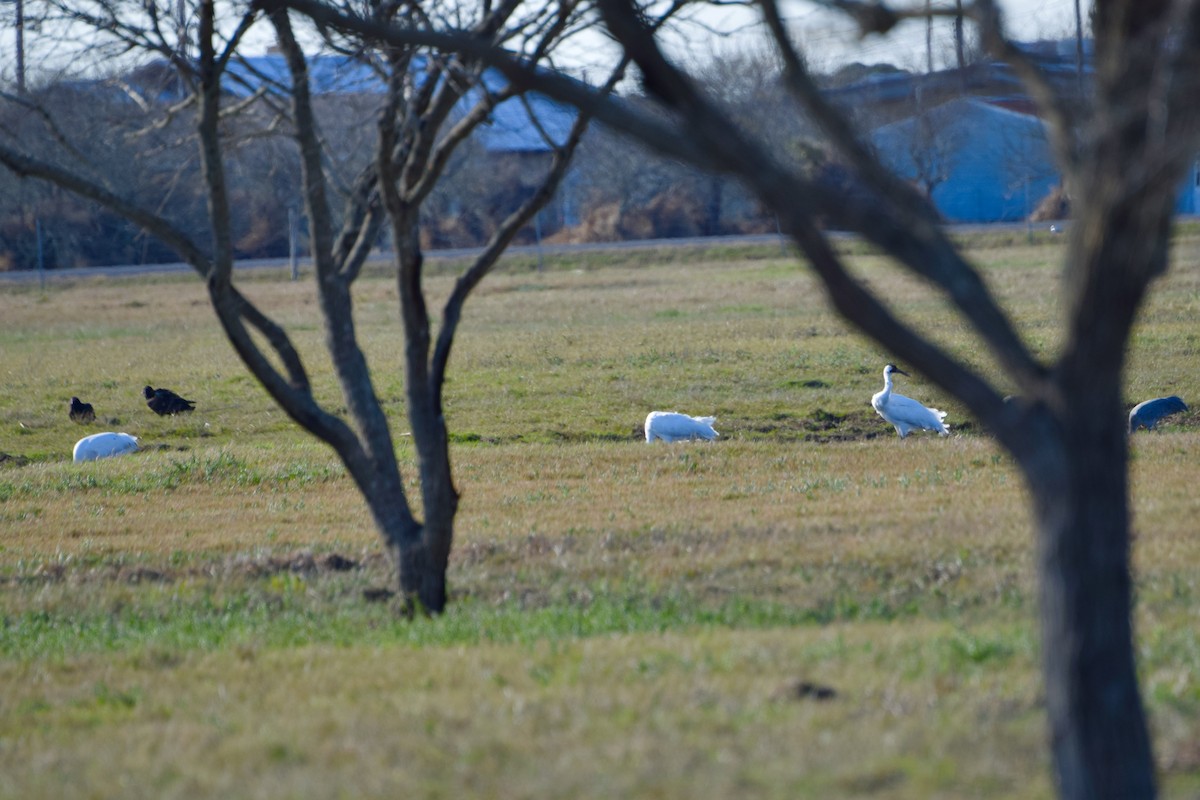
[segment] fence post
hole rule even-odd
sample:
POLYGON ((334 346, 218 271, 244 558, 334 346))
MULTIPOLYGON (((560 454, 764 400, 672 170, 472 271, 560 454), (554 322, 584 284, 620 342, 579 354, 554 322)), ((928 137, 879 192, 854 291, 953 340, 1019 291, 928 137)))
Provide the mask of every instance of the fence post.
POLYGON ((298 223, 296 211, 294 207, 288 207, 288 214, 289 240, 289 259, 291 280, 296 281, 299 277, 299 272, 297 251, 298 223))
POLYGON ((1024 182, 1025 208, 1025 216, 1027 224, 1027 243, 1033 244, 1033 225, 1031 217, 1029 186, 1029 177, 1026 176, 1024 182))
POLYGON ((39 274, 40 288, 44 293, 46 280, 45 273, 43 240, 42 227, 40 223, 40 219, 35 219, 36 249, 37 268, 39 274))
POLYGON ((541 217, 541 212, 540 210, 535 213, 534 224, 535 234, 537 249, 537 272, 540 273, 544 271, 543 253, 542 246, 541 217))

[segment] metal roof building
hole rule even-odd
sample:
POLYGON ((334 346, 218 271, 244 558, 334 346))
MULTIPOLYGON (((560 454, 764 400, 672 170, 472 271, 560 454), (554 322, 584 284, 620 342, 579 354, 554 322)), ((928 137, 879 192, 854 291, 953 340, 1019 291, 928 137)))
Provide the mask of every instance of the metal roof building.
MULTIPOLYGON (((576 118, 575 109, 557 103, 542 95, 530 93, 523 99, 515 98, 499 104, 492 110, 490 120, 479 128, 475 135, 487 151, 495 153, 534 153, 547 152, 565 141, 576 118)), ((383 78, 368 65, 359 60, 339 55, 318 55, 308 57, 310 83, 314 95, 355 94, 361 95, 382 94, 384 87, 383 78)), ((227 90, 237 96, 249 96, 261 90, 283 94, 291 89, 291 77, 284 58, 276 53, 232 60, 227 69, 227 90)), ((488 70, 483 73, 482 88, 473 88, 459 103, 459 112, 464 114, 479 101, 483 89, 495 93, 507 88, 507 80, 497 70, 488 70)))

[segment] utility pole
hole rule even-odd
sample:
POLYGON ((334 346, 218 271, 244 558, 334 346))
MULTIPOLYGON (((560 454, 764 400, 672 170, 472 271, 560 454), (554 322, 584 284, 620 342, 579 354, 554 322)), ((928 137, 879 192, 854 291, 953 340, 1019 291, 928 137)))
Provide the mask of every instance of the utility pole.
POLYGON ((188 47, 189 43, 187 24, 187 9, 186 0, 178 0, 176 7, 176 22, 178 41, 178 52, 181 58, 188 59, 189 55, 188 47))
POLYGON ((22 95, 26 94, 24 40, 24 0, 15 0, 16 68, 16 78, 18 94, 22 95))
POLYGON ((932 40, 932 28, 933 24, 932 9, 932 0, 926 0, 925 6, 926 26, 926 42, 927 64, 927 73, 933 73, 932 40))
POLYGON ((1084 94, 1083 65, 1083 47, 1082 26, 1081 5, 1080 0, 1075 0, 1074 5, 1076 20, 1076 65, 1078 89, 1081 102, 1084 94))
POLYGON ((289 248, 289 259, 291 280, 296 281, 299 277, 298 248, 298 235, 299 231, 297 211, 294 205, 289 205, 288 210, 289 248))
MULTIPOLYGON (((965 66, 964 35, 964 28, 963 7, 962 0, 956 0, 956 13, 954 26, 957 63, 958 69, 962 70, 965 66)), ((1079 0, 1076 0, 1077 6, 1079 0)))

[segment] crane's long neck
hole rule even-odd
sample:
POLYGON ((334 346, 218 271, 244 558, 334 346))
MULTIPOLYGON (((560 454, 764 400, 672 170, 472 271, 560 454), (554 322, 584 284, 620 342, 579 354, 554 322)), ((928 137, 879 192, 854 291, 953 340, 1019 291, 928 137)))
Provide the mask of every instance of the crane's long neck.
POLYGON ((890 396, 893 386, 893 382, 892 375, 890 370, 884 370, 884 387, 881 393, 882 398, 885 399, 890 396))

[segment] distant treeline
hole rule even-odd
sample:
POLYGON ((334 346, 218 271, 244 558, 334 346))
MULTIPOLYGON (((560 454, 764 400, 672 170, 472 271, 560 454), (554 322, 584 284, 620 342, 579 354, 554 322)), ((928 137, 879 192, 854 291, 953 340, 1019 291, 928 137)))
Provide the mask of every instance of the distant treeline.
MULTIPOLYGON (((19 136, 24 129, 45 158, 95 179, 135 204, 163 214, 195 241, 207 241, 208 217, 191 107, 166 111, 173 102, 166 92, 147 91, 157 76, 137 73, 117 80, 61 82, 32 91, 26 104, 0 104, 0 124, 19 136)), ((539 236, 551 242, 597 241, 771 232, 778 226, 738 184, 684 167, 668 157, 653 154, 597 126, 590 131, 554 201, 521 234, 517 243, 531 243, 539 236)), ((39 256, 47 269, 178 261, 180 256, 121 217, 54 187, 0 169, 0 270, 37 269, 39 256)), ((234 247, 238 258, 287 257, 294 231, 298 252, 306 253, 306 225, 301 198, 299 157, 278 98, 245 109, 222 124, 230 143, 224 164, 235 215, 234 247)), ((501 221, 527 197, 549 162, 549 153, 485 152, 481 145, 463 147, 425 206, 421 232, 427 249, 465 247, 483 244, 501 221)), ((746 126, 778 135, 781 155, 821 165, 821 150, 812 146, 806 122, 788 114, 772 72, 753 56, 720 61, 712 78, 721 101, 740 109, 746 126)), ((324 140, 334 143, 330 191, 346 191, 372 151, 377 96, 342 94, 317 97, 316 108, 324 140)), ((386 226, 377 247, 387 249, 386 226)), ((836 168, 824 168, 836 180, 836 168)))
MULTIPOLYGON (((772 231, 776 226, 736 184, 687 169, 595 129, 588 138, 558 196, 522 234, 517 243, 532 243, 538 235, 552 241, 588 241, 675 237, 772 231)), ((108 187, 139 205, 163 212, 173 224, 199 242, 207 240, 208 217, 198 155, 183 113, 164 127, 121 95, 96 84, 48 87, 35 97, 53 114, 79 161, 68 166, 102 178, 108 187)), ((0 170, 0 270, 37 269, 39 254, 46 269, 179 261, 179 255, 116 214, 48 185, 0 170)), ((287 257, 294 229, 300 254, 306 252, 306 228, 299 189, 300 167, 295 144, 284 134, 261 135, 252 116, 230 127, 229 137, 239 139, 225 165, 235 212, 235 247, 238 258, 287 257)), ((422 235, 427 248, 469 247, 484 243, 500 221, 525 199, 548 162, 548 153, 490 153, 469 146, 427 203, 422 235)), ((346 188, 372 146, 363 138, 374 133, 369 106, 353 96, 322 100, 323 128, 328 140, 339 142, 343 162, 334 166, 343 179, 333 190, 346 188)), ((4 123, 15 129, 34 123, 8 105, 4 123)), ((47 158, 61 158, 61 148, 46 147, 47 158)))

